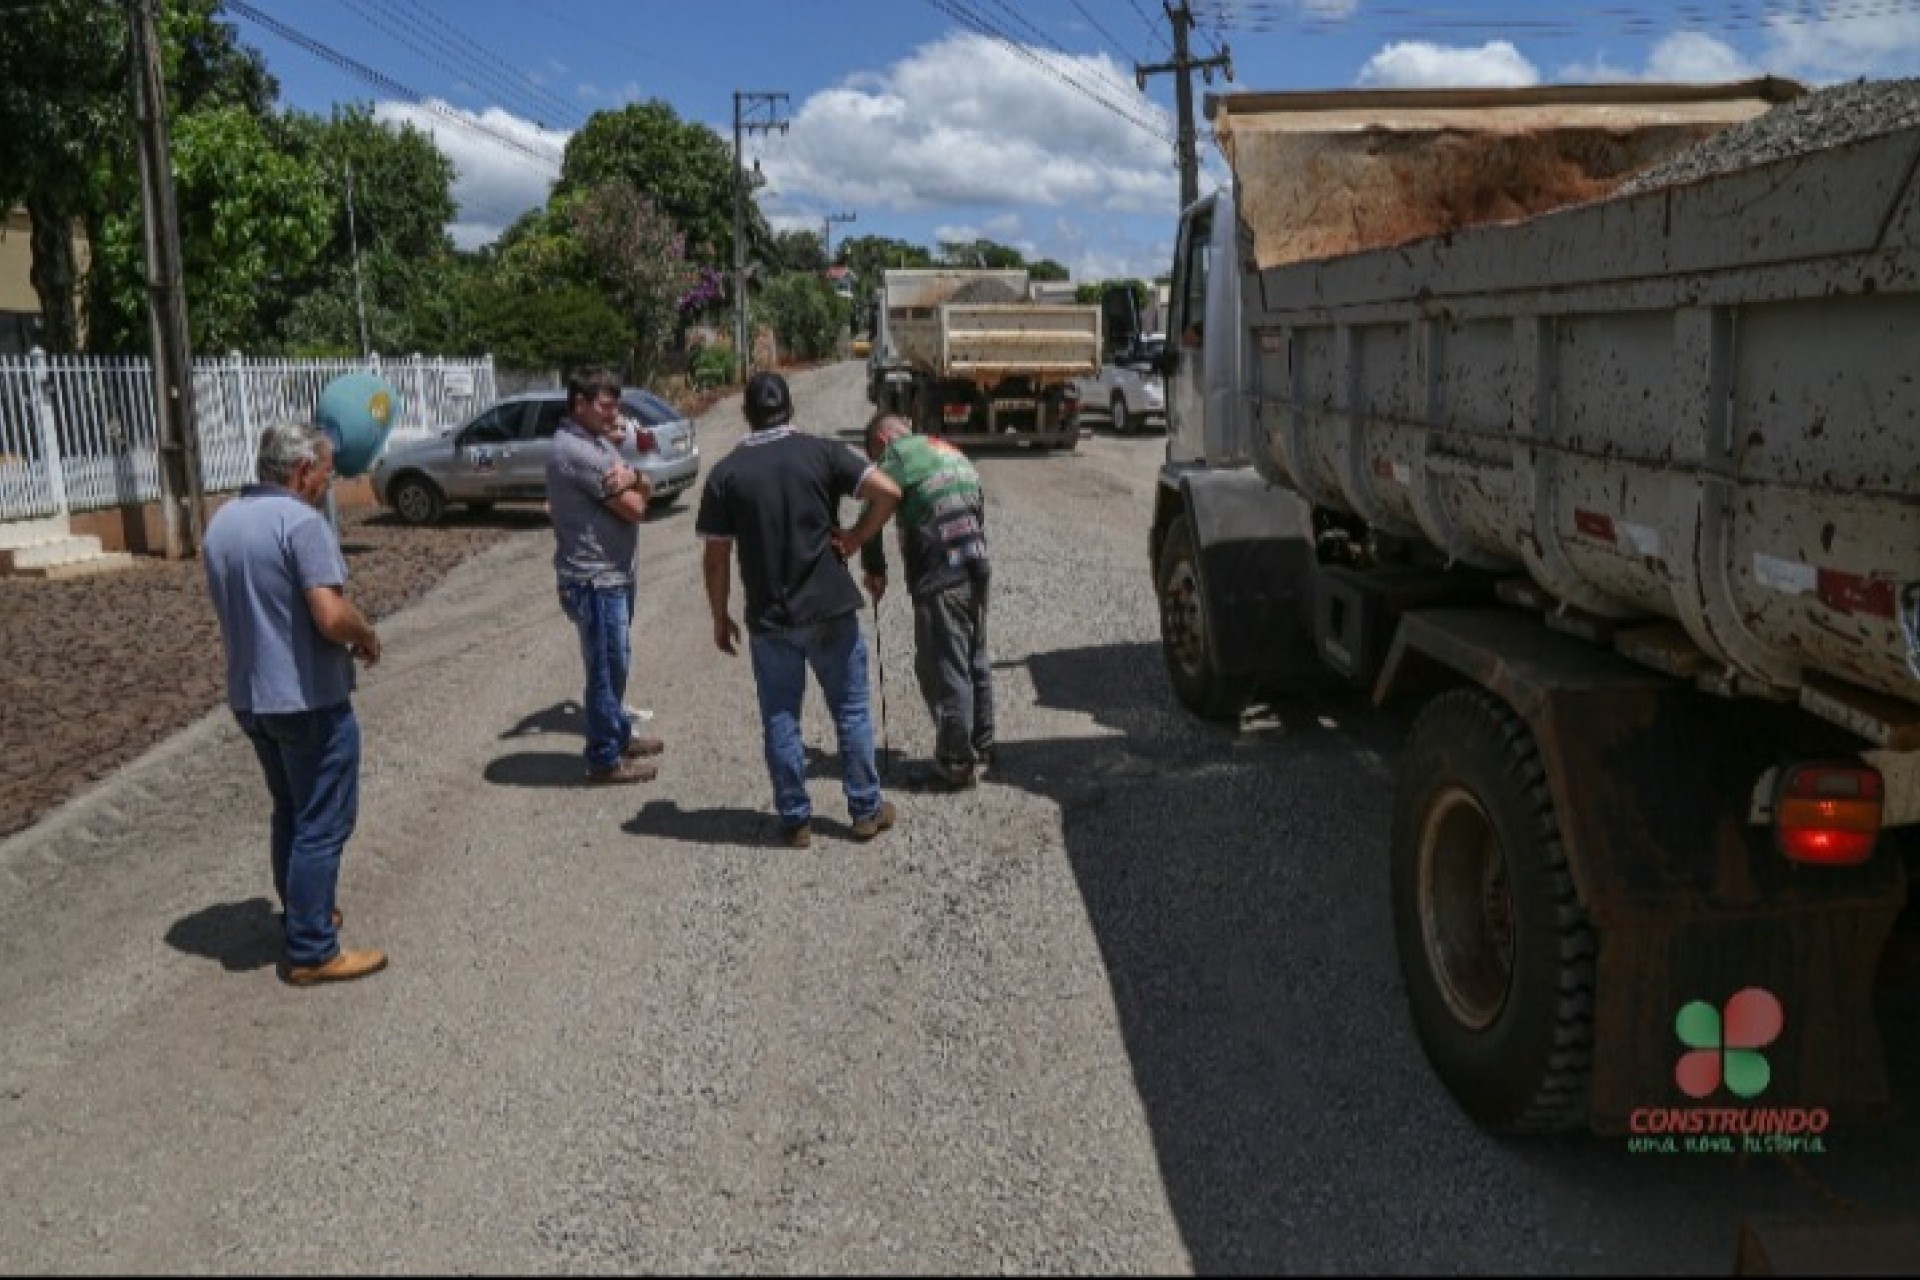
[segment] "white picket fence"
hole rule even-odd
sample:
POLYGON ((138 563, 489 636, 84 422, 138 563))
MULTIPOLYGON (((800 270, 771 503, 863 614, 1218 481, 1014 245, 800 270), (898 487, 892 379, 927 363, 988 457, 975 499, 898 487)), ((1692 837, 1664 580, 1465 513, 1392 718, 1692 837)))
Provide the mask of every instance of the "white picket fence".
MULTIPOLYGON (((146 358, 50 356, 36 350, 25 356, 0 355, 0 523, 157 500, 160 495, 156 455, 158 439, 151 365, 146 358)), ((310 360, 249 359, 237 354, 194 361, 194 395, 203 489, 208 493, 234 490, 251 481, 259 432, 276 421, 311 420, 323 387, 340 374, 367 370, 381 377, 394 389, 399 407, 391 437, 419 436, 472 415, 497 400, 492 358, 453 360, 416 355, 406 359, 310 360)))

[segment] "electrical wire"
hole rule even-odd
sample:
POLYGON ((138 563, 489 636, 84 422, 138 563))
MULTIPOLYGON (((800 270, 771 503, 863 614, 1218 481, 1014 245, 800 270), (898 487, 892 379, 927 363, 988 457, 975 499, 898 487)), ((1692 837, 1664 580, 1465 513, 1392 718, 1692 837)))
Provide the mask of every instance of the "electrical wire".
POLYGON ((572 106, 534 89, 516 71, 505 75, 446 39, 460 34, 450 26, 436 32, 422 22, 395 9, 387 0, 340 0, 343 4, 377 29, 411 49, 425 61, 457 83, 467 81, 483 94, 488 94, 526 114, 542 127, 549 127, 549 119, 577 128, 584 120, 572 106), (452 66, 444 58, 457 59, 459 67, 452 66))

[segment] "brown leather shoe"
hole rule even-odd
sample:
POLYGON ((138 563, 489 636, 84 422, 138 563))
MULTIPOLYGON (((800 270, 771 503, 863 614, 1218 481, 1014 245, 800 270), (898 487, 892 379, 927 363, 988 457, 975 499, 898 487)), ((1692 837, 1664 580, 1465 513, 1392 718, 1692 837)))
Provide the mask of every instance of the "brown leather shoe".
POLYGON ((895 807, 891 801, 883 801, 877 812, 871 816, 854 822, 851 829, 853 837, 860 841, 866 841, 893 827, 896 817, 895 807))
POLYGON ((803 824, 795 827, 781 828, 781 841, 788 847, 794 849, 805 849, 810 848, 811 840, 811 831, 810 824, 803 824))
POLYGON ((644 737, 638 734, 633 734, 623 749, 623 756, 630 759, 657 756, 664 752, 664 742, 658 738, 644 737))
POLYGON ((590 784, 622 784, 651 782, 657 777, 658 766, 650 761, 640 761, 623 758, 607 769, 589 769, 585 777, 590 784))
POLYGON ((382 971, 387 966, 387 955, 378 949, 340 950, 327 961, 317 966, 289 966, 285 973, 285 981, 290 985, 304 987, 321 983, 350 981, 382 971))

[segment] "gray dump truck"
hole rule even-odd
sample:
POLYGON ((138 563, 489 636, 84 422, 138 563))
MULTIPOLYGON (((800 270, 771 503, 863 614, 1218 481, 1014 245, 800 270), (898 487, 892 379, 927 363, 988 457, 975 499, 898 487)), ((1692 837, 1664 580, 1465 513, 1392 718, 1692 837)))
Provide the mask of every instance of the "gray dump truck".
POLYGON ((1908 895, 1920 779, 1920 123, 1861 129, 1843 143, 1775 154, 1730 145, 1718 169, 1685 159, 1811 101, 1797 85, 1771 80, 1708 87, 1647 85, 1502 91, 1226 95, 1207 104, 1236 183, 1183 212, 1166 345, 1170 432, 1149 538, 1167 668, 1178 697, 1198 716, 1232 720, 1249 701, 1342 679, 1407 712, 1389 849, 1396 942, 1413 1023, 1432 1066, 1468 1114, 1491 1131, 1638 1130, 1640 1117, 1712 1106, 1800 1108, 1840 1123, 1889 1113, 1889 1076, 1872 1003, 1876 972, 1908 895), (1736 1048, 1755 1051, 1741 1074, 1708 1070, 1736 1048))
POLYGON ((926 269, 886 271, 875 304, 875 332, 869 359, 868 398, 876 407, 906 415, 920 432, 940 435, 958 445, 1019 444, 1070 450, 1078 441, 1076 381, 1099 372, 1101 354, 1101 310, 1096 306, 1031 301, 1027 272, 1013 270, 926 269))

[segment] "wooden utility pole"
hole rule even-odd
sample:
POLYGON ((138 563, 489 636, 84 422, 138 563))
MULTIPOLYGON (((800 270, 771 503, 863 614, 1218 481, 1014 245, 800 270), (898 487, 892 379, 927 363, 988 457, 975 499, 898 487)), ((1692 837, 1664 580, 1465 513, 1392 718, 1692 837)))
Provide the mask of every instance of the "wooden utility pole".
POLYGON ((1195 59, 1190 56, 1188 36, 1195 22, 1189 6, 1183 2, 1178 7, 1166 0, 1164 7, 1173 25, 1173 61, 1148 65, 1136 64, 1136 84, 1144 91, 1149 75, 1175 73, 1178 117, 1178 161, 1181 173, 1180 209, 1184 210, 1198 198, 1198 155, 1193 110, 1191 72, 1199 68, 1210 84, 1214 68, 1221 68, 1228 83, 1232 81, 1231 51, 1222 43, 1219 54, 1211 58, 1195 59))
MULTIPOLYGON (((734 144, 735 166, 734 217, 735 332, 739 376, 743 385, 749 375, 752 359, 746 264, 746 215, 749 178, 744 166, 744 135, 788 130, 788 123, 776 117, 789 96, 782 92, 735 92, 734 96, 734 144)), ((751 177, 754 187, 761 181, 757 160, 751 177)))
POLYGON ((158 470, 167 559, 181 559, 197 554, 205 518, 192 379, 191 356, 160 47, 155 9, 158 0, 125 0, 130 24, 134 106, 142 196, 146 271, 153 349, 153 371, 158 434, 158 470))

